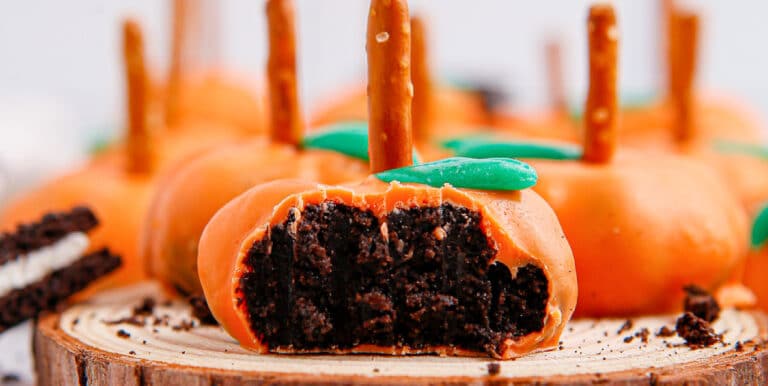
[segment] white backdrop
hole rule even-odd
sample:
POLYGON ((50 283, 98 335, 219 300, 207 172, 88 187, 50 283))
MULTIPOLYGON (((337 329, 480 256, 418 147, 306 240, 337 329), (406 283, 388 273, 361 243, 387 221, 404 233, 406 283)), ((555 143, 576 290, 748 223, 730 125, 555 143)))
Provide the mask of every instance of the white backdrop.
MULTIPOLYGON (((0 155, 6 164, 39 164, 40 171, 69 162, 82 150, 84 140, 95 133, 116 132, 123 117, 122 83, 119 49, 119 21, 128 14, 143 22, 151 64, 161 74, 166 61, 169 1, 149 0, 27 0, 0 2, 0 155)), ((413 11, 427 16, 431 26, 432 56, 435 69, 440 75, 465 75, 493 79, 515 96, 515 102, 527 106, 543 103, 545 88, 542 43, 550 35, 564 38, 567 91, 577 101, 585 91, 585 19, 589 0, 412 0, 413 11)), ((703 0, 686 2, 702 10, 705 20, 699 85, 736 93, 768 113, 768 93, 765 72, 768 67, 768 52, 760 42, 768 33, 763 14, 768 14, 768 2, 756 0, 703 0)), ((365 63, 364 40, 367 0, 297 0, 299 18, 301 91, 308 109, 318 100, 341 86, 362 78, 365 63)), ((616 1, 623 35, 620 76, 623 90, 642 93, 655 90, 659 78, 657 0, 625 0, 616 1)), ((262 0, 221 0, 221 63, 242 75, 259 78, 265 58, 265 24, 262 0)))

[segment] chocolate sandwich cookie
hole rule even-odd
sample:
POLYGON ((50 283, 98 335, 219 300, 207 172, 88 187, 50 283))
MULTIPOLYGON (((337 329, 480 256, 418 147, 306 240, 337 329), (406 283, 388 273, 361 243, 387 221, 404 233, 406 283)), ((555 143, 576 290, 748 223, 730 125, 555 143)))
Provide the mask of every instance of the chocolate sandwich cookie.
POLYGON ((98 225, 98 221, 90 209, 83 207, 77 207, 68 212, 46 214, 39 222, 19 225, 13 233, 0 233, 0 333, 44 311, 53 309, 64 300, 86 287, 95 280, 119 267, 121 263, 120 257, 111 254, 108 249, 92 250, 87 233, 98 225))

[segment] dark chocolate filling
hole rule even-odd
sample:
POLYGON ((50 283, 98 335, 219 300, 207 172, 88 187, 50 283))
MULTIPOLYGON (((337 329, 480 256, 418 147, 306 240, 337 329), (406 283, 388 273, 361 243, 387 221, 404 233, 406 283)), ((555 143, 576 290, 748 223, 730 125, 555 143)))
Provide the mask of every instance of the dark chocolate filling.
POLYGON ((88 207, 76 207, 68 212, 47 213, 39 222, 19 225, 14 233, 0 233, 0 265, 16 259, 20 256, 40 248, 52 245, 66 236, 74 232, 88 232, 99 224, 94 214, 88 207))
POLYGON ((384 225, 372 212, 331 201, 316 205, 308 205, 301 212, 295 207, 284 222, 270 229, 262 239, 254 243, 247 256, 246 265, 250 271, 240 276, 239 300, 249 315, 252 330, 274 351, 326 351, 341 350, 364 344, 422 349, 438 346, 448 346, 499 356, 503 341, 543 330, 548 296, 548 281, 542 269, 530 264, 519 268, 515 277, 506 266, 493 261, 498 250, 481 229, 481 213, 447 203, 440 206, 395 210, 389 214, 384 225))

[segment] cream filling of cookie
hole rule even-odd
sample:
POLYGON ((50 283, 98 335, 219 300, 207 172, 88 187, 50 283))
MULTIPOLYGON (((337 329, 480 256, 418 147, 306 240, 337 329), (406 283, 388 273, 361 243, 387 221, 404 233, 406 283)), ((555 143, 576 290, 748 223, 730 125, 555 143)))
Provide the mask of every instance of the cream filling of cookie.
POLYGON ((20 256, 15 260, 0 266, 0 296, 4 296, 14 290, 23 288, 42 279, 49 274, 73 263, 82 257, 89 246, 89 237, 83 232, 74 232, 53 244, 20 256))

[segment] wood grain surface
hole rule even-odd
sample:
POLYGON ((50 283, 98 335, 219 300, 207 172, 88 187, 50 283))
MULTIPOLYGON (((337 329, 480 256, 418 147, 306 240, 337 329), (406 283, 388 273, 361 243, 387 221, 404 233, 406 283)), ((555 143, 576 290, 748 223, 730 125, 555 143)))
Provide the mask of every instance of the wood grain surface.
POLYGON ((675 315, 632 319, 632 327, 621 329, 626 320, 578 320, 570 323, 559 348, 504 362, 481 358, 462 358, 427 356, 397 357, 361 355, 347 356, 313 355, 256 355, 241 348, 219 327, 201 326, 185 303, 180 301, 166 302, 160 295, 160 287, 153 282, 104 294, 86 303, 73 306, 61 314, 52 314, 39 319, 34 336, 35 361, 39 385, 247 385, 340 384, 361 385, 384 384, 450 385, 563 384, 626 384, 630 385, 717 384, 762 385, 768 381, 768 358, 764 346, 768 324, 763 313, 727 310, 714 325, 717 333, 723 333, 724 343, 707 348, 693 350, 686 346, 681 338, 656 336, 656 332, 663 326, 674 328, 675 315), (148 295, 159 301, 152 315, 134 317, 134 310, 148 295), (642 339, 642 329, 648 329, 647 342, 642 339))

